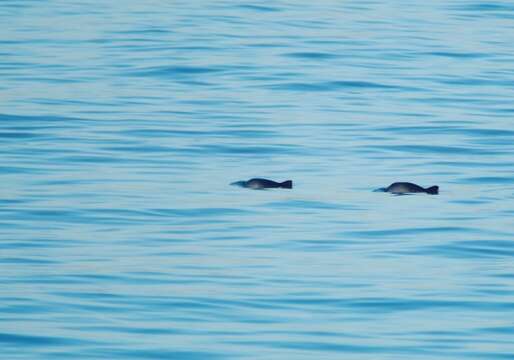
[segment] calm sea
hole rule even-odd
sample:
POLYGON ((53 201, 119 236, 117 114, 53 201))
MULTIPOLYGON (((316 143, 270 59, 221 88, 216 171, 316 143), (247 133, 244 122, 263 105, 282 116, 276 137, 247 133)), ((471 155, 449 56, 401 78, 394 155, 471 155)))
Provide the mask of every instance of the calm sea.
POLYGON ((0 1, 0 355, 1 359, 349 359, 353 360, 444 359, 514 359, 514 5, 513 1, 356 1, 190 1, 4 0, 0 1), (440 185, 440 195, 395 196, 372 191, 396 181, 411 181, 423 186, 440 185), (228 185, 254 177, 295 181, 293 190, 254 191, 228 185))

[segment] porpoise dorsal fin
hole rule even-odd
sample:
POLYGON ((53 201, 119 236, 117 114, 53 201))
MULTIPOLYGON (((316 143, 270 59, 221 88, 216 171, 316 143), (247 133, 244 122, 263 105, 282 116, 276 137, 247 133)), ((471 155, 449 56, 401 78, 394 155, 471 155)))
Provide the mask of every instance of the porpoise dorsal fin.
POLYGON ((287 180, 281 183, 280 184, 281 187, 284 188, 288 189, 292 189, 293 185, 292 180, 287 180))
POLYGON ((434 195, 439 193, 439 187, 437 186, 432 186, 425 189, 425 191, 429 194, 430 194, 434 195))

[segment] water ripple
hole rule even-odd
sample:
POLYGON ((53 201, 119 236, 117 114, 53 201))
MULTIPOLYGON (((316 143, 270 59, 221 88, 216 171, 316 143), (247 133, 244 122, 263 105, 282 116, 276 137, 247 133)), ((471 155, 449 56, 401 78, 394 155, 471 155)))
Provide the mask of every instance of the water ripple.
POLYGON ((484 241, 474 240, 472 241, 456 241, 441 245, 429 247, 425 249, 421 249, 419 253, 428 254, 434 254, 440 256, 462 258, 484 258, 488 257, 509 258, 514 256, 514 242, 506 240, 490 240, 484 241))
POLYGON ((362 81, 326 81, 328 82, 310 83, 290 83, 271 85, 268 87, 273 90, 308 92, 338 91, 347 89, 350 90, 384 90, 407 91, 406 87, 386 84, 362 81))
POLYGON ((77 2, 0 0, 2 35, 0 54, 1 92, 0 238, 1 266, 0 311, 2 356, 7 359, 342 359, 494 359, 513 358, 514 278, 513 259, 514 171, 512 5, 506 1, 463 0, 455 4, 420 2, 410 7, 398 2, 211 2, 77 2), (408 181, 441 187, 439 196, 383 196, 370 190, 396 181, 408 181), (230 186, 231 182, 252 177, 294 180, 295 188, 257 191, 230 186))

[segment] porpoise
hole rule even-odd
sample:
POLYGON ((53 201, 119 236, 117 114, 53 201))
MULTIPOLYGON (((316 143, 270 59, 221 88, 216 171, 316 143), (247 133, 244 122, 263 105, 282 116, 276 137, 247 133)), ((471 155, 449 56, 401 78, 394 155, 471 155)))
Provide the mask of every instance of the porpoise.
POLYGON ((292 180, 289 180, 281 182, 277 182, 270 180, 262 178, 253 178, 247 181, 239 181, 231 183, 231 185, 234 185, 252 189, 260 189, 275 188, 279 188, 292 189, 293 183, 292 185, 292 180))
POLYGON ((392 184, 385 188, 381 188, 374 191, 378 191, 389 192, 395 194, 421 193, 425 193, 435 195, 439 193, 439 186, 433 186, 426 188, 424 188, 416 184, 407 182, 396 182, 392 184))

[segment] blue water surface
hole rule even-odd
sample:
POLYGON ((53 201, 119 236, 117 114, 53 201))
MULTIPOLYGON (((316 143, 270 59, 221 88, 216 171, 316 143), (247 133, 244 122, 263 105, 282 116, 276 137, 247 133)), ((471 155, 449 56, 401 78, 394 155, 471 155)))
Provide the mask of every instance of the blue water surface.
POLYGON ((68 1, 2 0, 0 6, 0 344, 2 359, 514 359, 514 6, 511 1, 272 1, 68 1), (440 195, 395 196, 372 191, 396 181, 411 181, 423 186, 440 185, 440 195), (294 181, 294 188, 256 191, 228 185, 254 177, 294 181))

